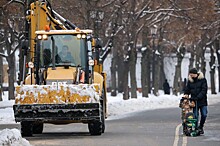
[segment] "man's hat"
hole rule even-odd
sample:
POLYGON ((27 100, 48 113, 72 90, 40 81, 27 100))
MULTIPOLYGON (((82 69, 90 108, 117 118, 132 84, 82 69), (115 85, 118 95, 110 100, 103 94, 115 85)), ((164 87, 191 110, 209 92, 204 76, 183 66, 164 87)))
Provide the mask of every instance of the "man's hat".
POLYGON ((196 68, 191 68, 193 69, 190 69, 189 73, 195 74, 199 73, 198 72, 196 68))

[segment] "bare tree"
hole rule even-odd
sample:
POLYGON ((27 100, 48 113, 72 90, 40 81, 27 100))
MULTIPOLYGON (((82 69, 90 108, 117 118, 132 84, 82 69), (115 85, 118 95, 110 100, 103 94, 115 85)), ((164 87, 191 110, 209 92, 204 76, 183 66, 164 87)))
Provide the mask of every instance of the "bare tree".
POLYGON ((4 50, 5 53, 0 53, 0 56, 5 57, 8 63, 8 71, 7 69, 8 75, 9 99, 14 99, 14 92, 15 72, 15 54, 16 50, 20 47, 21 41, 23 39, 23 35, 21 29, 22 29, 22 25, 19 25, 19 19, 21 24, 24 21, 20 20, 20 16, 18 16, 18 12, 20 11, 24 12, 20 9, 21 7, 21 5, 13 2, 18 2, 16 1, 8 1, 10 2, 6 2, 4 6, 3 4, 2 11, 3 19, 1 19, 2 26, 3 26, 0 33, 3 34, 3 38, 0 43, 3 46, 4 50))
MULTIPOLYGON (((149 81, 150 83, 149 75, 143 67, 145 67, 151 62, 144 59, 145 57, 150 58, 150 56, 154 56, 155 72, 151 73, 155 76, 153 79, 154 94, 158 93, 161 70, 163 57, 157 54, 163 54, 161 48, 164 48, 163 44, 170 44, 169 46, 172 53, 179 54, 178 47, 181 43, 186 44, 179 48, 186 48, 199 49, 195 51, 201 55, 194 54, 194 51, 191 52, 190 65, 191 68, 195 62, 196 58, 199 63, 199 67, 204 71, 205 67, 204 56, 207 40, 201 40, 204 34, 211 29, 215 28, 217 19, 213 16, 214 6, 214 1, 205 0, 203 1, 195 1, 187 0, 183 1, 157 0, 136 0, 138 1, 130 0, 99 0, 95 1, 79 0, 69 0, 63 1, 53 0, 53 4, 58 11, 67 18, 81 27, 94 29, 96 34, 103 38, 106 50, 105 57, 109 53, 111 48, 113 55, 111 73, 113 91, 111 95, 116 95, 116 90, 117 82, 122 86, 122 81, 125 83, 123 84, 124 92, 128 91, 127 76, 126 69, 129 68, 131 84, 131 97, 135 98, 137 97, 136 92, 137 87, 135 70, 137 55, 137 42, 140 38, 142 30, 148 33, 151 26, 157 25, 162 31, 157 34, 158 38, 155 44, 156 51, 153 52, 152 45, 146 43, 142 46, 148 48, 142 54, 142 87, 144 90, 149 90, 150 86, 149 81), (90 15, 98 12, 103 12, 104 16, 102 20, 98 22, 98 17, 92 18, 90 15), (119 71, 117 67, 123 64, 123 71, 119 71), (120 80, 122 75, 124 80, 120 80), (120 77, 117 81, 116 76, 120 77), (120 54, 119 58, 116 56, 120 54), (97 29, 98 26, 101 29, 97 29), (198 42, 204 42, 202 44, 198 42), (119 39, 120 43, 117 42, 119 39)), ((213 34, 209 34, 208 37, 213 39, 213 34)), ((177 76, 181 76, 181 72, 176 75, 177 76)), ((146 92, 143 96, 147 96, 146 92)), ((129 95, 128 93, 123 95, 129 95)))
MULTIPOLYGON (((3 85, 2 86, 3 83, 3 75, 4 77, 3 70, 3 58, 4 57, 0 56, 0 101, 2 101, 3 85)), ((3 50, 3 48, 2 50, 0 46, 0 53, 4 53, 2 52, 3 50)))

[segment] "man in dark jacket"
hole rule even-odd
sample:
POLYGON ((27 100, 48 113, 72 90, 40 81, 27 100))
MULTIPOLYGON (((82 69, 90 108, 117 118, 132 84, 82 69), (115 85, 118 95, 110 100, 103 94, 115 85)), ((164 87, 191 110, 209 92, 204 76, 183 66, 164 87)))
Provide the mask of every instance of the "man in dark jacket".
POLYGON ((164 94, 170 94, 170 87, 168 82, 166 78, 165 81, 163 84, 164 94))
MULTIPOLYGON (((203 128, 205 123, 208 111, 207 108, 207 81, 204 76, 202 72, 198 72, 197 69, 194 68, 189 71, 189 76, 187 85, 184 92, 185 95, 191 95, 191 99, 197 101, 197 110, 194 107, 194 114, 197 115, 199 114, 195 114, 195 110, 196 111, 200 111, 201 115, 200 124, 198 128, 200 134, 204 134, 203 128)), ((197 116, 196 118, 198 118, 197 116)))
POLYGON ((75 65, 75 60, 74 59, 69 51, 69 49, 67 45, 65 45, 62 47, 62 51, 60 52, 59 53, 56 59, 58 63, 63 62, 63 63, 66 62, 74 63, 75 65))

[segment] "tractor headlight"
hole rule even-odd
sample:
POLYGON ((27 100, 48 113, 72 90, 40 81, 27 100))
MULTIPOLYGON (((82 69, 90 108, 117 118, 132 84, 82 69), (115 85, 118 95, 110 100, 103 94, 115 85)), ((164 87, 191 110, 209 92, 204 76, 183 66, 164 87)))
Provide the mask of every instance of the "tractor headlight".
POLYGON ((77 34, 77 38, 80 39, 82 38, 82 35, 81 34, 77 34))
POLYGON ((42 35, 38 35, 37 37, 39 41, 40 40, 42 39, 42 35))
POLYGON ((86 37, 86 35, 84 34, 82 34, 82 38, 85 39, 86 37))
POLYGON ((42 36, 44 40, 47 40, 48 38, 49 37, 45 34, 42 35, 44 36, 42 36))

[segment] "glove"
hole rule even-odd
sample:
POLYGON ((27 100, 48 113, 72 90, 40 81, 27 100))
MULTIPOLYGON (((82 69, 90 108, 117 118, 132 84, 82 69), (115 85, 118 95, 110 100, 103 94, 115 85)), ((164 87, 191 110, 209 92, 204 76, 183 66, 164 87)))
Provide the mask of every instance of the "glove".
POLYGON ((199 100, 198 99, 198 97, 192 97, 191 99, 195 101, 199 100))

